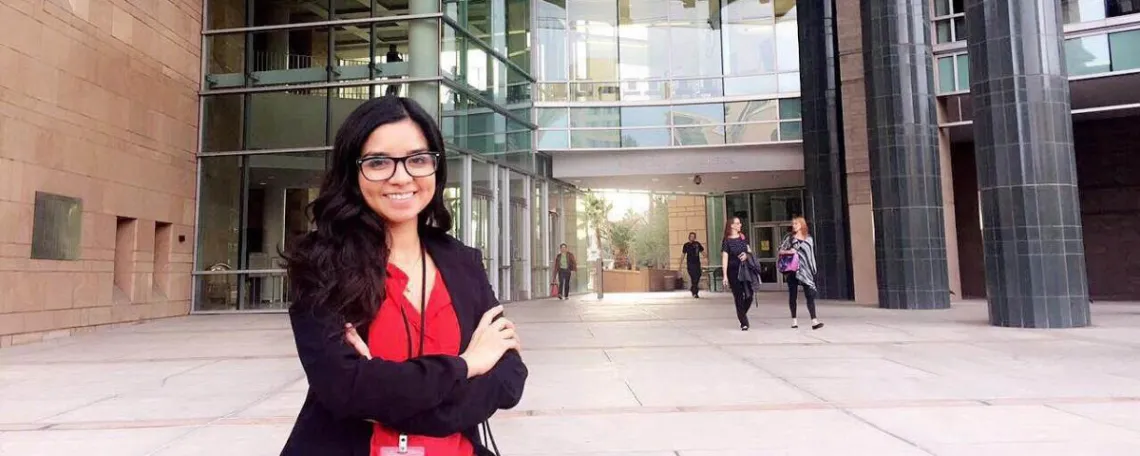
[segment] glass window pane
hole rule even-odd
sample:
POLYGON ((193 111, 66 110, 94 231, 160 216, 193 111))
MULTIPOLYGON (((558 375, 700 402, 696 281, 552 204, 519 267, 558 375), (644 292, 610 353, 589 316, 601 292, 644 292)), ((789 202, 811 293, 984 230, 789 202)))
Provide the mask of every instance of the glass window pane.
POLYGON ((569 132, 565 130, 538 130, 538 144, 537 146, 539 150, 560 150, 569 148, 569 132))
POLYGON ((802 123, 799 121, 785 121, 780 124, 780 140, 785 141, 802 140, 802 123))
POLYGON ((568 110, 565 108, 536 108, 537 124, 540 128, 564 128, 568 127, 568 110))
POLYGON ((1076 23, 1099 20, 1106 18, 1105 0, 1061 0, 1061 7, 1065 24, 1076 23))
POLYGON ((950 20, 940 20, 935 23, 937 39, 937 43, 947 43, 953 41, 953 37, 950 20))
POLYGON ((785 98, 779 100, 780 119, 788 120, 789 119, 797 119, 801 118, 801 102, 799 98, 785 98))
POLYGON ((574 80, 605 81, 615 81, 619 80, 618 65, 617 17, 615 5, 612 0, 573 0, 568 8, 570 76, 574 80))
MULTIPOLYGON (((401 51, 397 45, 383 46, 373 33, 380 28, 372 27, 347 26, 334 28, 334 53, 332 61, 333 69, 333 79, 340 80, 367 79, 372 77, 372 70, 369 63, 382 61, 384 54, 390 52, 394 59, 400 61, 383 67, 380 73, 388 75, 401 76, 407 75, 406 64, 401 54, 406 54, 407 50, 401 51)), ((400 41, 406 41, 406 34, 400 41)))
MULTIPOLYGON (((718 76, 722 74, 721 43, 721 32, 710 25, 710 3, 716 5, 720 0, 668 1, 669 49, 665 54, 672 57, 670 74, 674 77, 703 76, 718 76)), ((651 8, 662 10, 660 1, 649 1, 651 8)), ((623 61, 627 54, 622 54, 623 61)))
POLYGON ((239 247, 238 234, 240 230, 241 193, 243 176, 242 167, 242 156, 222 156, 220 157, 203 157, 200 161, 200 169, 198 241, 196 251, 200 270, 208 270, 222 268, 229 270, 239 269, 239 247))
POLYGON ((608 82, 587 82, 571 83, 571 101, 615 101, 619 100, 620 94, 620 86, 617 81, 612 81, 608 82))
POLYGON ((568 84, 562 83, 546 83, 542 84, 539 84, 539 101, 568 101, 568 84))
POLYGON ((571 131, 571 148, 617 148, 621 146, 620 137, 620 130, 613 129, 607 130, 575 130, 571 131))
POLYGON ((970 90, 969 65, 969 61, 968 54, 961 54, 956 57, 957 61, 957 86, 958 90, 970 90))
POLYGON ((260 86, 294 84, 328 81, 329 76, 327 69, 329 54, 330 32, 325 28, 281 31, 277 30, 252 34, 251 73, 254 84, 260 86))
POLYGON ((506 0, 506 50, 504 54, 508 56, 511 62, 526 70, 531 71, 530 51, 531 19, 531 0, 506 0))
POLYGON ((622 137, 621 141, 624 148, 635 147, 662 147, 670 145, 670 132, 668 128, 639 128, 637 129, 623 129, 621 133, 622 137))
POLYGON ((565 0, 540 0, 534 3, 536 8, 535 17, 536 38, 535 43, 536 79, 543 81, 569 81, 568 39, 569 35, 565 0))
POLYGON ((1107 17, 1115 17, 1133 14, 1140 14, 1140 3, 1135 0, 1107 0, 1107 17))
POLYGON ((722 31, 724 38, 723 48, 724 70, 724 75, 745 75, 772 72, 776 70, 776 53, 775 28, 770 21, 760 22, 740 23, 724 22, 722 31))
MULTIPOLYGON (((329 89, 331 109, 330 114, 330 125, 328 145, 332 145, 334 141, 336 133, 343 123, 351 113, 367 100, 371 98, 370 91, 371 86, 361 86, 357 87, 353 87, 329 89)), ((379 95, 384 93, 376 91, 379 95)))
POLYGON ((954 27, 954 41, 962 41, 967 40, 967 29, 965 20, 966 20, 964 16, 960 16, 953 19, 954 27))
POLYGON ((673 145, 680 146, 721 145, 725 143, 725 126, 721 125, 711 125, 713 126, 689 127, 682 127, 674 128, 673 135, 673 145))
POLYGON ((1108 38, 1105 34, 1087 37, 1065 40, 1065 52, 1066 66, 1070 76, 1104 73, 1111 70, 1108 38))
POLYGON ((570 108, 570 125, 573 128, 590 127, 620 127, 620 109, 617 107, 595 107, 593 108, 570 108))
POLYGON ((239 87, 245 85, 245 76, 244 72, 245 62, 246 34, 242 33, 220 35, 205 36, 206 52, 208 53, 205 84, 207 89, 217 89, 231 87, 239 87))
POLYGON ((621 108, 621 121, 620 126, 625 127, 658 126, 669 126, 669 112, 670 110, 668 106, 646 106, 644 107, 625 107, 621 108))
POLYGON ((235 95, 220 95, 204 97, 202 101, 203 105, 202 146, 203 151, 208 152, 233 151, 243 150, 243 108, 246 96, 239 94, 235 95))
POLYGON ((446 161, 447 181, 444 193, 444 197, 447 205, 452 215, 453 227, 452 234, 458 239, 463 239, 465 228, 462 224, 462 215, 463 211, 462 200, 462 180, 464 175, 465 161, 463 156, 459 154, 452 154, 447 157, 446 161))
POLYGON ((749 0, 724 0, 722 3, 722 16, 724 21, 742 21, 764 19, 771 19, 775 17, 774 2, 749 0))
POLYGON ((698 99, 720 97, 723 93, 721 77, 720 78, 674 80, 670 82, 671 92, 672 99, 698 99))
POLYGON ((729 144, 756 143, 766 143, 779 141, 779 122, 765 122, 763 123, 737 124, 725 126, 725 136, 729 144))
POLYGON ((324 146, 326 142, 326 90, 321 89, 298 91, 262 93, 256 93, 249 95, 248 131, 246 132, 247 148, 252 150, 324 146))
POLYGON ((689 125, 720 124, 724 122, 724 108, 722 104, 675 105, 671 107, 670 117, 672 125, 680 126, 689 125))
POLYGON ((621 79, 667 78, 669 74, 670 54, 675 51, 670 46, 669 24, 666 9, 662 8, 660 2, 653 0, 620 0, 615 11, 619 20, 620 72, 621 79))
POLYGON ((942 57, 937 60, 938 84, 938 93, 946 93, 956 91, 955 80, 954 57, 942 57))
POLYGON ((1140 69, 1140 29, 1131 31, 1114 33, 1110 35, 1110 47, 1112 67, 1112 71, 1122 71, 1127 70, 1140 69))
POLYGON ((753 95, 773 95, 779 92, 778 87, 778 79, 776 75, 758 75, 760 76, 724 77, 724 96, 753 95))
POLYGON ((773 121, 778 119, 778 104, 776 100, 759 100, 750 102, 730 103, 725 103, 725 117, 726 122, 746 122, 765 121, 769 120, 773 121))
POLYGON ((965 13, 964 0, 950 0, 952 7, 951 12, 957 14, 961 13, 965 13))
POLYGON ((669 95, 669 81, 658 80, 654 81, 642 80, 623 80, 621 83, 621 93, 620 98, 624 101, 654 101, 665 100, 669 95))
POLYGON ((950 14, 950 4, 951 0, 934 0, 935 16, 944 16, 950 14))
POLYGON ((776 70, 781 71, 799 71, 799 43, 797 22, 793 21, 784 21, 776 24, 776 49, 777 55, 776 70))
POLYGON ((797 93, 801 91, 800 82, 800 75, 797 71, 796 73, 782 73, 778 75, 779 93, 784 94, 793 93, 797 93))

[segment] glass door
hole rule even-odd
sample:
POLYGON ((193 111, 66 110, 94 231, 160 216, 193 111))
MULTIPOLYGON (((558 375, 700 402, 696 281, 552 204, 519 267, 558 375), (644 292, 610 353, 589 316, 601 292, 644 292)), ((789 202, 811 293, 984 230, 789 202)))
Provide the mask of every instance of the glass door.
POLYGON ((775 224, 753 224, 751 231, 750 243, 754 255, 762 267, 760 277, 763 285, 782 286, 785 282, 783 275, 778 272, 776 265, 780 244, 785 236, 790 230, 790 224, 782 223, 775 224))

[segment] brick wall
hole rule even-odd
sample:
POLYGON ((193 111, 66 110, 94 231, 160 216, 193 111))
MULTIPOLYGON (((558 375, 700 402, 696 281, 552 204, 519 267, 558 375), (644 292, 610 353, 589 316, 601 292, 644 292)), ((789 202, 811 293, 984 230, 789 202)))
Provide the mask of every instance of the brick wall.
MULTIPOLYGON (((668 201, 669 219, 669 239, 670 269, 685 272, 686 268, 681 253, 683 245, 687 242, 689 233, 694 231, 697 235, 697 240, 705 246, 706 254, 711 254, 714 258, 719 259, 716 255, 720 248, 719 241, 719 233, 710 237, 707 226, 706 207, 706 200, 704 196, 678 195, 668 201)), ((688 288, 689 278, 687 272, 683 274, 688 288)), ((708 284, 702 282, 701 287, 707 289, 708 284)), ((707 266, 708 262, 703 259, 702 263, 707 266)))
POLYGON ((70 334, 76 329, 186 314, 189 307, 193 235, 201 8, 199 0, 5 0, 0 7, 0 196, 0 347, 70 334), (75 260, 32 260, 31 247, 35 195, 38 191, 82 199, 79 258, 75 260))

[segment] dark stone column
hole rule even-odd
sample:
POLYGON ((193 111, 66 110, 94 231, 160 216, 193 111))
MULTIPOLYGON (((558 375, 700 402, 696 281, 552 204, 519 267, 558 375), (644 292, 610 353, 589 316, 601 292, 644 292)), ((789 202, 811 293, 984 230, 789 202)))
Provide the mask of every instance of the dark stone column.
POLYGON ((901 309, 942 309, 950 306, 935 95, 934 89, 929 4, 928 0, 862 0, 862 13, 870 169, 879 301, 879 307, 901 309))
POLYGON ((981 196, 986 279, 991 324, 998 326, 1048 328, 1079 327, 1089 325, 1089 307, 1082 232, 1072 134, 1069 89, 1062 48, 1063 34, 1058 0, 966 0, 974 116, 975 150, 981 196))
POLYGON ((806 214, 811 223, 816 249, 818 273, 816 280, 820 298, 849 300, 854 298, 848 223, 841 100, 838 88, 839 80, 835 12, 835 0, 801 0, 797 2, 798 30, 800 45, 800 72, 805 181, 807 189, 806 214))

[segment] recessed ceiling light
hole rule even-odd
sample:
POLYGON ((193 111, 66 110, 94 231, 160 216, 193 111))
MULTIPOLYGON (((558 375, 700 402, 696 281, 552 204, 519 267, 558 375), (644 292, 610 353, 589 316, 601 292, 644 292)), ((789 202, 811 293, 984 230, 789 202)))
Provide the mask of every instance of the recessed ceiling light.
POLYGON ((684 185, 679 185, 676 187, 680 188, 684 188, 684 185))
POLYGON ((575 183, 581 183, 581 180, 580 179, 576 179, 571 182, 575 183))
POLYGON ((739 176, 731 176, 731 179, 735 180, 739 179, 739 176))

